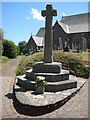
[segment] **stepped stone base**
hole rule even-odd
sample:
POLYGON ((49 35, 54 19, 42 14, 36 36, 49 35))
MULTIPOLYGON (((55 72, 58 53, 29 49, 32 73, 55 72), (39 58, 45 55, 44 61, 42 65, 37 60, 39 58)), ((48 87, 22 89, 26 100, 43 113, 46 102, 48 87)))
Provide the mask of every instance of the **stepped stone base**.
POLYGON ((32 113, 42 114, 42 111, 47 111, 48 109, 48 112, 52 110, 52 111, 59 106, 63 104, 67 101, 68 98, 72 96, 72 94, 73 94, 79 90, 80 88, 85 82, 86 81, 82 82, 80 81, 77 85, 77 80, 76 76, 69 75, 69 70, 63 70, 62 68, 62 64, 60 63, 46 63, 41 62, 34 64, 33 69, 27 70, 25 75, 19 76, 17 76, 16 82, 14 86, 14 94, 16 101, 15 100, 16 105, 18 102, 20 105, 19 109, 20 108, 21 108, 28 112, 28 114, 30 114, 30 110, 32 110, 32 113), (37 76, 44 76, 47 82, 47 86, 46 86, 44 94, 36 95, 35 90, 36 92, 36 85, 35 81, 37 76), (76 86, 79 84, 80 84, 80 87, 76 86))
POLYGON ((84 79, 78 78, 77 84, 77 88, 70 89, 62 91, 54 92, 50 93, 52 92, 45 92, 44 94, 38 95, 34 94, 34 91, 27 91, 27 90, 23 88, 18 85, 17 84, 17 79, 16 82, 14 85, 13 89, 14 95, 14 99, 15 103, 19 110, 21 110, 22 114, 32 115, 34 116, 45 114, 51 112, 56 109, 60 107, 66 103, 70 98, 76 94, 85 83, 87 81, 84 79))
MULTIPOLYGON (((70 74, 69 79, 69 80, 54 82, 50 81, 52 82, 47 82, 47 85, 45 91, 49 92, 53 92, 62 91, 68 89, 69 89, 77 87, 77 80, 75 76, 71 76, 70 74)), ((22 87, 28 90, 32 90, 35 91, 36 90, 35 81, 33 81, 29 79, 25 78, 25 75, 21 76, 18 76, 17 79, 17 84, 22 87)))
POLYGON ((37 63, 33 65, 33 72, 38 73, 60 73, 62 68, 62 63, 52 62, 54 63, 49 63, 37 62, 37 63))
POLYGON ((32 71, 34 70, 31 69, 29 70, 27 70, 26 73, 26 78, 30 79, 35 81, 36 77, 39 76, 44 76, 47 82, 56 82, 65 80, 69 80, 69 71, 67 70, 61 70, 61 73, 36 73, 32 71))
POLYGON ((36 89, 36 84, 35 86, 36 82, 35 81, 37 76, 44 76, 46 81, 47 81, 47 85, 45 89, 46 92, 54 92, 61 91, 69 89, 76 88, 77 86, 77 81, 75 76, 73 76, 69 75, 69 70, 63 70, 62 68, 62 64, 60 63, 55 62, 51 63, 49 63, 37 62, 37 63, 33 65, 33 69, 27 70, 25 75, 22 76, 18 76, 17 79, 17 84, 21 87, 27 90, 31 90, 35 91, 36 89))

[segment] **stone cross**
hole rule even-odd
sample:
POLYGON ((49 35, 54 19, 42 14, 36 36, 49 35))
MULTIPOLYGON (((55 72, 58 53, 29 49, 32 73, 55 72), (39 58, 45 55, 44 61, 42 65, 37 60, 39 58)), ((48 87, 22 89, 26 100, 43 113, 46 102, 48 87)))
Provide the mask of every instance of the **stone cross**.
POLYGON ((41 12, 42 16, 46 18, 45 29, 45 38, 44 51, 44 63, 52 63, 53 61, 53 57, 52 53, 53 47, 53 37, 52 32, 53 34, 52 25, 52 20, 53 16, 57 16, 57 11, 52 8, 52 5, 48 4, 46 7, 46 10, 44 10, 41 12))

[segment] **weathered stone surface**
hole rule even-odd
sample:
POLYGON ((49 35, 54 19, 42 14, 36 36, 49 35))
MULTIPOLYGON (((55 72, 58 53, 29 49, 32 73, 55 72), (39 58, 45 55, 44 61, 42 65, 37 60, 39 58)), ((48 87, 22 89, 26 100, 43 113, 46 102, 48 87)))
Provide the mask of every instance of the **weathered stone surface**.
POLYGON ((38 73, 60 73, 62 68, 62 63, 52 62, 54 63, 49 63, 37 62, 37 63, 33 65, 33 72, 38 73))
POLYGON ((61 73, 34 73, 32 70, 32 69, 28 70, 27 70, 26 74, 26 78, 33 80, 35 80, 37 76, 44 76, 46 80, 46 81, 51 82, 55 82, 60 81, 69 80, 69 71, 67 70, 61 70, 61 73))
POLYGON ((45 90, 46 89, 42 86, 38 86, 35 91, 35 94, 44 94, 45 90))
POLYGON ((17 79, 17 84, 23 88, 30 90, 36 90, 35 81, 31 81, 31 80, 25 78, 25 75, 21 75, 23 76, 18 76, 17 79))
MULTIPOLYGON (((62 81, 56 82, 47 82, 47 86, 45 90, 45 91, 50 92, 55 92, 64 90, 73 88, 77 87, 77 80, 75 76, 71 76, 70 75, 69 80, 62 81)), ((17 84, 20 86, 26 88, 24 89, 33 90, 35 91, 36 90, 35 81, 33 81, 24 77, 25 76, 21 76, 20 78, 20 75, 17 79, 17 84)))
MULTIPOLYGON (((49 107, 46 105, 51 105, 55 106, 56 103, 60 102, 62 103, 68 100, 69 100, 70 96, 71 96, 79 91, 81 87, 85 84, 86 80, 83 80, 83 83, 82 80, 79 79, 78 81, 77 88, 70 89, 62 91, 54 92, 46 92, 42 95, 43 94, 39 95, 34 94, 34 92, 32 91, 22 91, 22 88, 18 86, 15 84, 14 87, 14 91, 16 99, 23 105, 25 105, 25 104, 29 106, 40 107, 41 110, 41 107, 45 106, 49 107)), ((49 108, 50 110, 50 107, 49 108)))
POLYGON ((53 33, 52 28, 52 22, 53 16, 57 16, 57 11, 53 9, 51 4, 49 4, 46 6, 46 10, 43 10, 41 13, 43 17, 46 17, 46 20, 45 24, 46 22, 45 27, 45 42, 44 55, 44 63, 52 63, 53 61, 53 57, 52 53, 53 47, 53 41, 52 43, 53 40, 52 31, 53 33))

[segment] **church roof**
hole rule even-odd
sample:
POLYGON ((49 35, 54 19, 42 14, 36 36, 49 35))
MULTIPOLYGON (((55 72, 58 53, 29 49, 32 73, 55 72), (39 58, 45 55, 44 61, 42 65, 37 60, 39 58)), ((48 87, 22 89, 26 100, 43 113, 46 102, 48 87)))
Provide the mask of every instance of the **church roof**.
POLYGON ((43 37, 44 37, 45 33, 45 28, 40 28, 36 35, 36 36, 43 37))
POLYGON ((44 46, 44 38, 42 37, 36 36, 32 36, 33 39, 37 46, 44 46))
POLYGON ((84 14, 80 14, 68 16, 64 16, 62 17, 60 22, 58 23, 62 25, 60 26, 64 29, 62 30, 65 30, 65 32, 70 34, 71 33, 75 33, 86 32, 90 32, 90 29, 88 27, 89 22, 88 21, 88 15, 90 15, 90 13, 82 13, 84 14), (68 32, 67 30, 68 27, 68 32))
POLYGON ((69 30, 68 25, 65 24, 61 22, 57 21, 58 23, 63 29, 66 33, 69 33, 69 30))

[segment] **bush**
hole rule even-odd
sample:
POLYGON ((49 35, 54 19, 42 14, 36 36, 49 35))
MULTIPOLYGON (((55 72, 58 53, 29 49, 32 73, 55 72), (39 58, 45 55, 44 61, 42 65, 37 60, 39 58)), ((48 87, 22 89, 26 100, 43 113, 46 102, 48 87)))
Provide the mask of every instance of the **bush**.
MULTIPOLYGON (((55 51, 54 53, 53 51, 54 61, 57 62, 61 62, 62 64, 63 69, 69 69, 70 73, 70 74, 74 75, 78 77, 82 77, 87 78, 89 77, 89 73, 82 60, 80 59, 79 54, 80 53, 76 54, 78 53, 73 53, 67 52, 69 53, 65 52, 55 51)), ((43 61, 43 53, 37 53, 29 56, 23 57, 22 58, 16 71, 16 75, 21 75, 25 73, 26 71, 27 70, 31 68, 32 68, 33 64, 39 61, 43 61)))
POLYGON ((65 52, 65 53, 59 51, 55 51, 54 54, 54 61, 59 62, 63 63, 62 64, 63 69, 67 69, 71 72, 69 73, 78 77, 88 78, 89 77, 89 73, 87 68, 86 68, 83 60, 81 59, 80 54, 81 53, 77 53, 67 52, 69 53, 65 52))
POLYGON ((20 49, 19 54, 23 54, 21 53, 26 54, 27 53, 27 49, 26 48, 27 42, 25 41, 21 41, 21 43, 20 41, 18 45, 19 47, 19 51, 20 49))
POLYGON ((19 54, 19 47, 17 46, 16 45, 17 49, 17 57, 19 54))
POLYGON ((16 58, 17 54, 17 47, 14 42, 13 42, 9 40, 4 40, 3 45, 3 56, 6 56, 10 58, 16 58))
POLYGON ((3 31, 0 27, 0 55, 2 55, 3 51, 3 31))

